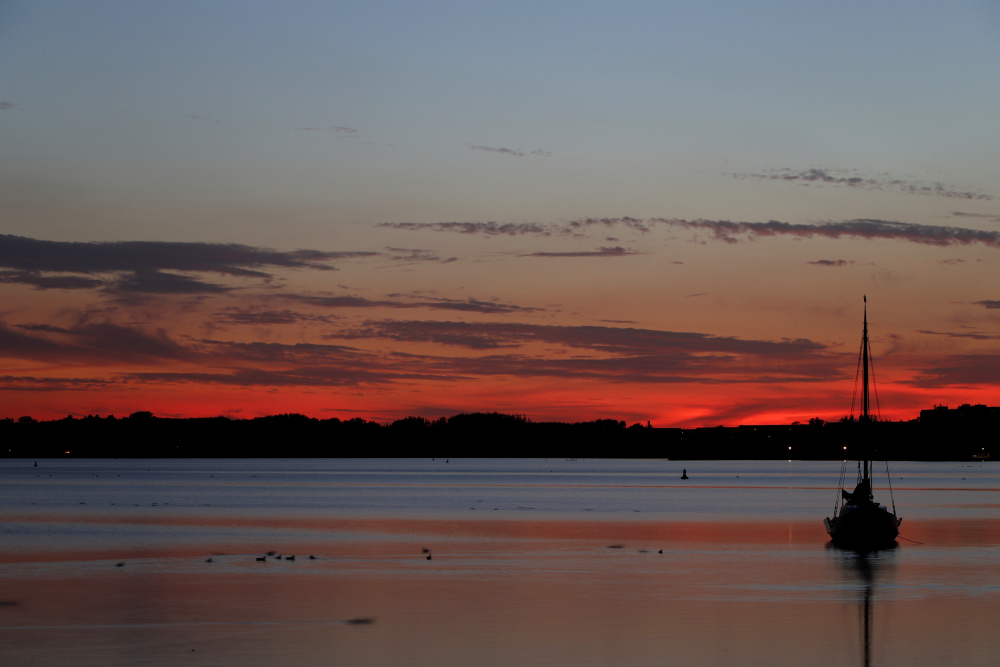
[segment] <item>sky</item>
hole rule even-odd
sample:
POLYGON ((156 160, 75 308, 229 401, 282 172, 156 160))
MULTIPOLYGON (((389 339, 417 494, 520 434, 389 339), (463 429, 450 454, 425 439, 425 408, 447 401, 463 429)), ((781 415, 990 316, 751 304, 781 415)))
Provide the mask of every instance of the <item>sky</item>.
POLYGON ((1000 86, 1000 6, 993 2, 421 2, 87 1, 0 1, 0 418, 153 414, 244 418, 281 413, 380 421, 484 411, 523 414, 533 421, 606 419, 684 427, 835 420, 851 413, 866 297, 880 416, 911 420, 933 405, 1000 404, 1000 86))

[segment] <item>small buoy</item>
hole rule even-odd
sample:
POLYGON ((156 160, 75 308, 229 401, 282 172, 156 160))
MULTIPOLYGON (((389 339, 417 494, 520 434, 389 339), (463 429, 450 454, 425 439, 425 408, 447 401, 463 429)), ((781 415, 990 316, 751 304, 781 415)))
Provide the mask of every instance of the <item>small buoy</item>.
POLYGON ((285 560, 295 560, 295 556, 293 555, 285 557, 285 560))
POLYGON ((257 556, 256 561, 262 562, 266 561, 266 556, 261 556, 263 557, 258 557, 257 556))
POLYGON ((310 554, 309 559, 313 559, 313 560, 317 558, 313 555, 311 555, 310 554))
POLYGON ((116 567, 123 567, 125 564, 125 562, 118 562, 116 565, 116 567))
POLYGON ((428 554, 426 558, 426 560, 432 560, 432 558, 431 554, 428 554))
POLYGON ((688 476, 686 472, 686 469, 684 469, 682 473, 681 479, 684 480, 688 479, 688 476))
POLYGON ((343 622, 349 625, 369 625, 375 622, 375 618, 355 618, 353 619, 349 619, 343 622))
POLYGON ((213 562, 213 561, 212 557, 209 557, 205 562, 209 563, 213 562))

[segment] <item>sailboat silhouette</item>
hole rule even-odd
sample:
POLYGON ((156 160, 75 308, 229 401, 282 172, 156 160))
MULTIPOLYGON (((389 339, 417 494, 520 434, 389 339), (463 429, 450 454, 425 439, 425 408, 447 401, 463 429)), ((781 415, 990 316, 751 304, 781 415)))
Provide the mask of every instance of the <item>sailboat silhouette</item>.
MULTIPOLYGON (((824 520, 825 527, 835 545, 861 551, 867 551, 888 548, 896 545, 896 538, 899 533, 898 527, 902 519, 896 516, 894 502, 891 513, 886 507, 875 502, 872 487, 872 458, 874 451, 875 418, 870 413, 869 375, 871 360, 867 316, 867 300, 865 296, 865 305, 863 333, 859 364, 863 381, 862 414, 857 424, 857 445, 860 449, 858 478, 854 491, 848 492, 841 487, 840 496, 842 503, 839 508, 835 507, 833 516, 824 520)), ((845 467, 840 475, 843 479, 845 467)))

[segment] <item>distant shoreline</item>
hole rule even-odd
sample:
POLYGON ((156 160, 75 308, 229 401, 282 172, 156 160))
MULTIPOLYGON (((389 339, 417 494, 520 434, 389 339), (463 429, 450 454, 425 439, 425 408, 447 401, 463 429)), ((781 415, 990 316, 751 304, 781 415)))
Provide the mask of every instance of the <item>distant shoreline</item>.
POLYGON ((666 458, 676 460, 837 460, 862 458, 862 447, 871 447, 870 458, 881 460, 958 461, 991 460, 990 444, 1000 428, 1000 408, 965 405, 955 409, 939 407, 922 411, 919 421, 859 423, 852 420, 785 425, 752 425, 706 428, 658 428, 608 419, 577 423, 531 422, 525 416, 494 413, 461 414, 432 421, 414 416, 385 425, 361 419, 316 419, 293 413, 251 419, 205 418, 162 418, 143 411, 124 418, 90 416, 39 422, 29 417, 0 420, 2 458, 312 458, 409 456, 623 458, 666 458))

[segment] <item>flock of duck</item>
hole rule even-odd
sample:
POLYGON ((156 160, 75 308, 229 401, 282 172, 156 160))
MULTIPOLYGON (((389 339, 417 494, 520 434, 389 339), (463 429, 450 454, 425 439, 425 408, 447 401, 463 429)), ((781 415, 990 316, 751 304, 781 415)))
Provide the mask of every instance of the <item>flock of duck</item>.
MULTIPOLYGON (((265 562, 269 560, 282 561, 296 561, 296 554, 284 556, 274 551, 270 551, 265 554, 254 558, 259 562, 265 562)), ((422 553, 426 555, 426 560, 432 560, 431 550, 427 548, 423 548, 422 553)), ((115 563, 115 567, 124 567, 126 564, 123 560, 115 563)), ((210 563, 214 562, 213 557, 210 556, 203 562, 210 563)), ((318 558, 314 555, 309 555, 308 560, 317 560, 318 558)))
MULTIPOLYGON (((271 551, 264 555, 265 556, 256 557, 256 561, 267 561, 269 557, 275 560, 288 560, 293 561, 296 559, 296 555, 283 556, 273 551, 271 551)), ((308 559, 314 560, 317 558, 313 555, 309 555, 308 559)), ((211 557, 205 562, 211 562, 211 557)))

